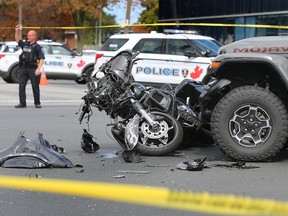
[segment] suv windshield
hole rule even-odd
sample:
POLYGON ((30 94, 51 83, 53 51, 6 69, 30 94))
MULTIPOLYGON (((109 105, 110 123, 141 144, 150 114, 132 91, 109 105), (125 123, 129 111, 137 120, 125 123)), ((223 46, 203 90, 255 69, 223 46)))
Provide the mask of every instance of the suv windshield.
POLYGON ((129 39, 108 39, 103 45, 101 49, 101 51, 116 51, 122 47, 128 40, 129 39))
POLYGON ((196 39, 192 39, 194 40, 189 40, 202 51, 204 52, 204 53, 208 51, 208 53, 206 55, 210 57, 215 57, 217 54, 217 52, 221 45, 220 43, 214 40, 210 40, 196 39))

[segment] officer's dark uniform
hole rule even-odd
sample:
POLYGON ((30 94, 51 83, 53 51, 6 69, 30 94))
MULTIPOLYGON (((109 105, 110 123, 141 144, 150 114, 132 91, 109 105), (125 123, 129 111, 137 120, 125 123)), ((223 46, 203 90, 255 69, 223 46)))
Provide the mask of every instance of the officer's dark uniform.
POLYGON ((32 44, 29 44, 29 42, 20 40, 18 44, 22 49, 22 53, 19 57, 20 64, 19 75, 19 94, 20 104, 24 106, 26 106, 26 86, 29 79, 30 79, 32 86, 35 106, 40 104, 40 93, 39 89, 40 77, 42 75, 35 75, 35 71, 38 65, 37 66, 37 62, 41 59, 45 59, 45 58, 44 54, 40 45, 36 42, 32 44))

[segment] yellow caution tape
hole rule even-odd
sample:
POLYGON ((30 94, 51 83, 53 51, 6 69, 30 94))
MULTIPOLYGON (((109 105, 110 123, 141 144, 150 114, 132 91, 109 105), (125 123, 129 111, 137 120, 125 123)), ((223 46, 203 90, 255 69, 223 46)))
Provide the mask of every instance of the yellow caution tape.
POLYGON ((218 195, 206 193, 197 193, 185 191, 170 190, 166 188, 145 186, 141 186, 125 184, 119 184, 92 182, 87 182, 72 180, 67 180, 45 179, 21 177, 1 176, 0 179, 0 187, 6 188, 44 192, 67 195, 80 196, 90 198, 104 199, 105 200, 121 202, 167 208, 197 212, 218 214, 237 215, 275 215, 279 216, 288 215, 288 202, 278 202, 273 200, 263 199, 254 199, 247 197, 241 197, 233 195, 218 195))
MULTIPOLYGON (((21 28, 26 29, 57 29, 68 30, 85 29, 89 29, 108 28, 117 28, 132 27, 136 27, 167 26, 194 26, 223 27, 238 27, 259 28, 265 28, 288 29, 288 26, 278 25, 272 25, 252 24, 237 24, 217 23, 154 23, 152 24, 119 24, 115 25, 95 26, 73 26, 57 27, 49 26, 51 27, 45 26, 41 27, 37 26, 24 26, 21 28)), ((16 27, 0 27, 0 29, 9 29, 14 28, 16 27)))

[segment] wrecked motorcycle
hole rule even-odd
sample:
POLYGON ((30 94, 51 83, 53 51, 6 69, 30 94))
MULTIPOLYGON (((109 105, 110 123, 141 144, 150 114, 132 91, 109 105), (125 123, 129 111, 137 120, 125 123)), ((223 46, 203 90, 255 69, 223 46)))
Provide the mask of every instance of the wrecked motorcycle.
MULTIPOLYGON (((108 116, 114 119, 111 130, 113 136, 120 145, 126 150, 135 150, 144 155, 164 155, 169 153, 178 148, 182 141, 183 135, 183 130, 179 122, 174 116, 177 109, 175 102, 175 96, 169 88, 158 89, 151 87, 146 87, 139 83, 135 82, 131 72, 133 64, 140 59, 135 58, 137 54, 133 54, 130 50, 125 50, 112 58, 99 69, 104 75, 101 79, 97 80, 96 75, 86 79, 88 90, 83 98, 83 102, 79 119, 80 124, 85 116, 88 122, 91 115, 91 107, 96 107, 100 111, 104 110, 108 116)), ((186 109, 180 113, 188 113, 186 109)))

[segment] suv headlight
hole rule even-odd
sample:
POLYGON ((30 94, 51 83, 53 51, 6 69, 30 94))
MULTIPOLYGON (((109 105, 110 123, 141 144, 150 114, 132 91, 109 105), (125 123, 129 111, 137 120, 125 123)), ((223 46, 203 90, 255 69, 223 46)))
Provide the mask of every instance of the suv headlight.
POLYGON ((219 61, 214 61, 216 62, 212 62, 209 66, 209 68, 213 69, 217 69, 218 68, 221 66, 221 62, 219 61))

